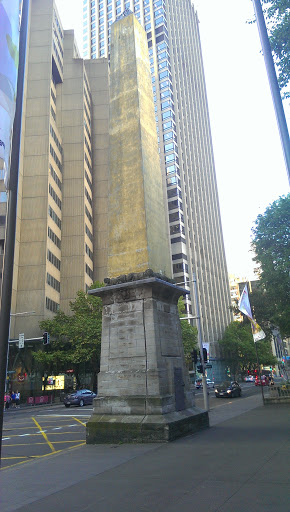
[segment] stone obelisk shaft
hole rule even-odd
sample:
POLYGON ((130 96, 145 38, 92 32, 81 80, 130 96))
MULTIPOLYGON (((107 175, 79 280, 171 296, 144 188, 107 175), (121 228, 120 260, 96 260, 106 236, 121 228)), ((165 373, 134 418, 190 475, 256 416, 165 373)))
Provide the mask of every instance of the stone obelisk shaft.
POLYGON ((151 78, 146 35, 142 27, 133 14, 112 25, 112 39, 110 73, 110 171, 109 206, 108 277, 113 277, 134 272, 142 272, 150 268, 171 278, 171 267, 167 226, 165 218, 165 211, 155 118, 151 78))

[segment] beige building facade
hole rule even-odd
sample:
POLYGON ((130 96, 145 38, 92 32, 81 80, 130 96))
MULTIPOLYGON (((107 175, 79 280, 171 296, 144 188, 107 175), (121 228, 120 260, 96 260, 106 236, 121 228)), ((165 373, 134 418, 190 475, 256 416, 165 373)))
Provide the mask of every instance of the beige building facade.
MULTIPOLYGON (((94 280, 102 277, 94 274, 94 265, 106 266, 107 234, 106 222, 100 218, 106 211, 108 160, 108 66, 106 58, 93 62, 81 60, 72 32, 63 30, 54 0, 32 0, 30 9, 28 49, 26 59, 26 75, 22 131, 20 173, 19 177, 17 219, 10 338, 18 338, 19 333, 24 333, 26 339, 41 336, 39 323, 42 319, 52 317, 60 309, 68 313, 70 301, 75 299, 78 289, 87 290, 94 280), (100 250, 94 255, 94 232, 98 232, 97 242, 100 250), (31 312, 26 316, 13 314, 31 312), (100 201, 94 201, 94 195, 100 197, 100 201), (93 179, 98 170, 98 179, 93 179)), ((4 250, 6 205, 4 183, 0 179, 0 259, 4 250)))

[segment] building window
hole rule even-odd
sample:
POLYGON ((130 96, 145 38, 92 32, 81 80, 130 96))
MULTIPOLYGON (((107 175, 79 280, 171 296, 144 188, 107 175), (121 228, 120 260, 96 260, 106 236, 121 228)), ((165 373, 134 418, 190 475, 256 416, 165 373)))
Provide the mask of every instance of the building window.
POLYGON ((47 309, 55 313, 59 311, 59 304, 54 301, 51 299, 47 297, 46 298, 46 309, 47 309))
POLYGON ((54 265, 59 271, 61 266, 61 262, 48 248, 47 253, 47 257, 48 261, 54 265))
POLYGON ((53 288, 57 291, 60 292, 60 282, 48 273, 47 274, 47 284, 53 288))

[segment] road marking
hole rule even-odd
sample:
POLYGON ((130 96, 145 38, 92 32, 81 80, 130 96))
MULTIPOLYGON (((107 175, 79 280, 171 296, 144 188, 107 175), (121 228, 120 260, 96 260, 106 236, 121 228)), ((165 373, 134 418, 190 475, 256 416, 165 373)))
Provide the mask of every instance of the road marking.
POLYGON ((70 416, 74 418, 79 417, 89 417, 92 415, 88 414, 82 414, 71 416, 73 415, 66 414, 62 415, 58 414, 53 414, 55 415, 42 415, 44 418, 44 416, 55 417, 60 417, 69 418, 70 416))
MULTIPOLYGON (((82 446, 86 444, 85 442, 81 442, 81 443, 74 446, 70 447, 67 449, 63 449, 52 452, 51 453, 40 456, 34 456, 34 458, 41 458, 57 454, 67 450, 69 450, 82 446)), ((21 465, 27 463, 27 462, 32 459, 29 459, 24 460, 24 461, 9 465, 0 467, 0 471, 5 470, 3 469, 8 469, 17 465, 21 465)))
MULTIPOLYGON (((76 443, 83 442, 83 438, 82 440, 74 440, 58 441, 54 441, 54 444, 59 444, 72 443, 76 443)), ((7 446, 12 447, 27 446, 31 446, 31 443, 18 443, 16 444, 7 444, 7 446)), ((36 443, 33 443, 33 447, 35 445, 47 445, 46 441, 41 443, 39 442, 36 443)), ((41 457, 40 455, 39 457, 41 457)))
POLYGON ((79 420, 78 419, 77 417, 73 417, 73 419, 74 419, 80 423, 81 425, 85 426, 87 425, 79 420))
POLYGON ((51 430, 59 430, 63 428, 64 427, 56 427, 51 430))
MULTIPOLYGON (((43 432, 41 432, 44 438, 49 446, 51 448, 52 452, 56 452, 56 451, 52 443, 49 441, 47 436, 45 432, 42 431, 43 432)), ((40 430, 41 431, 41 427, 37 421, 33 416, 32 419, 40 430)))
POLYGON ((8 440, 10 440, 10 437, 7 437, 2 439, 3 441, 8 440))
MULTIPOLYGON (((32 435, 27 433, 25 434, 18 435, 18 437, 23 437, 32 435)), ((16 437, 15 435, 14 437, 16 437)))

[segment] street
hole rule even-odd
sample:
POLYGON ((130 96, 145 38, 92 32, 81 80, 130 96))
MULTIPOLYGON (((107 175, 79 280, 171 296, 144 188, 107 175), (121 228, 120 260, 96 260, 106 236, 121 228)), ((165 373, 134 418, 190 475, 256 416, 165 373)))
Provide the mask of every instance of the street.
MULTIPOLYGON (((25 407, 18 409, 10 409, 4 415, 4 421, 2 451, 2 470, 12 466, 23 464, 32 459, 50 456, 85 444, 85 425, 91 414, 93 409, 91 405, 83 407, 73 407, 67 410, 62 404, 53 406, 25 407)), ((242 409, 244 398, 261 393, 261 390, 252 383, 242 383, 242 398, 226 399, 217 399, 214 394, 214 389, 208 389, 210 410, 225 406, 228 410, 234 402, 237 408, 240 401, 242 409)), ((203 389, 195 390, 196 406, 203 409, 203 389)))
POLYGON ((67 409, 62 405, 57 405, 53 406, 44 406, 11 410, 4 414, 3 438, 2 447, 2 470, 13 465, 22 464, 34 458, 47 457, 53 454, 85 444, 85 425, 92 412, 92 406, 67 409))
MULTIPOLYGON (((242 394, 240 398, 215 398, 214 388, 208 388, 209 398, 209 404, 210 410, 225 404, 225 402, 229 404, 238 400, 242 400, 246 398, 257 394, 261 394, 261 388, 253 384, 255 383, 247 383, 245 382, 240 384, 242 390, 242 394)), ((195 390, 195 402, 197 407, 203 408, 204 404, 203 395, 203 389, 201 388, 195 390)))

